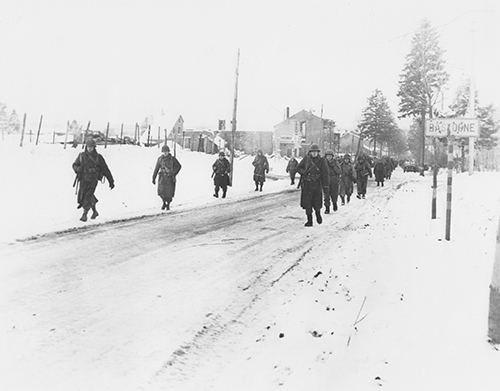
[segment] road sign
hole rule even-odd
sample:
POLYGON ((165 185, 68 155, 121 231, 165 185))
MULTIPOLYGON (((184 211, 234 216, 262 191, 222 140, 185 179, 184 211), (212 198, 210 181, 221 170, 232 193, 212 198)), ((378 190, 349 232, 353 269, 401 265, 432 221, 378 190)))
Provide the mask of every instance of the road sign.
POLYGON ((449 135, 457 137, 479 137, 479 122, 477 119, 465 118, 438 118, 436 119, 430 119, 426 120, 425 133, 426 136, 437 137, 446 137, 449 135))

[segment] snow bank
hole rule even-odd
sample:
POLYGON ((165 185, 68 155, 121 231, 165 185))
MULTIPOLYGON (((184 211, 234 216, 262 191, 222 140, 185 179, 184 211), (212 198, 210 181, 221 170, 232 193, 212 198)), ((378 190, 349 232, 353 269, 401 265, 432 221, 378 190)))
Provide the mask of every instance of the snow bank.
MULTIPOLYGON (((68 146, 66 150, 59 144, 26 145, 20 149, 17 136, 0 143, 0 180, 3 185, 0 195, 0 202, 4 205, 3 224, 0 233, 0 243, 32 235, 100 223, 116 219, 128 218, 140 215, 160 213, 161 201, 152 182, 153 169, 160 152, 158 147, 146 148, 128 145, 109 145, 107 149, 102 146, 96 147, 106 160, 115 179, 115 188, 110 190, 107 183, 98 185, 96 193, 100 215, 97 220, 84 223, 78 221, 82 210, 77 210, 75 190, 72 186, 75 176, 71 167, 81 149, 68 146)), ((177 156, 183 167, 177 178, 176 195, 172 204, 172 211, 194 207, 205 208, 217 203, 233 201, 243 197, 255 196, 284 189, 289 185, 286 180, 275 181, 270 179, 266 182, 263 193, 254 194, 252 156, 242 156, 235 159, 235 170, 233 187, 229 188, 227 200, 213 199, 212 165, 217 156, 177 148, 177 156)), ((270 158, 270 175, 278 177, 285 175, 281 159, 270 158)))

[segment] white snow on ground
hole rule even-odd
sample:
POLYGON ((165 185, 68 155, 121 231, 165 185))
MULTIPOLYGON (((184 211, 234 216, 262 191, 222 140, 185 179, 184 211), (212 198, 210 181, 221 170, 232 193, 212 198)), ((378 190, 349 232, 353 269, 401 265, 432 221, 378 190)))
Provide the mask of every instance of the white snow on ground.
MULTIPOLYGON (((72 262, 70 248, 79 254, 78 237, 56 237, 48 249, 44 241, 4 247, 5 265, 0 282, 2 313, 8 315, 1 323, 0 338, 10 351, 0 351, 0 363, 8 375, 0 378, 13 390, 103 390, 357 390, 499 390, 500 353, 487 343, 488 295, 493 267, 496 231, 500 208, 500 176, 497 172, 454 175, 452 242, 444 241, 445 191, 446 175, 440 175, 438 220, 430 221, 431 177, 397 171, 384 189, 369 188, 367 200, 355 200, 311 229, 303 227, 303 213, 297 205, 281 205, 264 218, 226 222, 215 232, 201 232, 193 238, 152 248, 146 243, 126 243, 124 235, 116 227, 103 233, 114 236, 130 259, 116 259, 112 246, 99 241, 101 259, 72 262), (23 247, 29 255, 44 254, 35 262, 23 255, 23 247), (199 331, 208 324, 207 335, 199 331)), ((34 150, 29 148, 0 154, 2 190, 4 239, 80 225, 73 192, 71 164, 78 151, 44 146, 34 150)), ((117 179, 115 191, 101 185, 98 194, 101 216, 111 219, 157 212, 160 202, 150 178, 158 150, 119 146, 101 150, 117 179)), ((180 151, 181 171, 174 208, 202 205, 206 212, 221 200, 205 201, 212 196, 211 164, 215 157, 180 151)), ((237 162, 241 175, 230 195, 244 198, 253 193, 250 158, 237 162)), ((288 188, 288 180, 265 183, 267 192, 288 188)), ((166 220, 151 220, 151 235, 166 220)), ((81 239, 97 239, 99 232, 88 231, 81 239)), ((168 216, 184 221, 190 213, 168 216)))
MULTIPOLYGON (((32 235, 90 225, 118 219, 150 214, 161 213, 161 200, 157 195, 156 186, 152 184, 152 174, 161 149, 155 147, 147 148, 128 145, 109 145, 105 150, 104 146, 98 145, 97 150, 105 159, 115 179, 115 188, 110 190, 107 182, 98 184, 96 195, 99 200, 97 205, 100 215, 96 221, 80 222, 81 210, 76 210, 76 197, 75 190, 72 186, 75 176, 71 166, 81 151, 81 146, 75 149, 68 146, 66 150, 59 144, 26 145, 20 149, 17 138, 0 142, 0 181, 3 185, 0 194, 0 202, 4 207, 2 219, 6 222, 0 227, 0 243, 26 237, 32 235)), ((176 194, 171 206, 172 210, 181 210, 192 207, 212 205, 226 201, 213 198, 212 165, 217 156, 177 148, 177 157, 183 167, 177 177, 176 194)), ((262 194, 254 194, 252 156, 247 155, 235 159, 235 168, 233 187, 229 187, 227 201, 248 196, 258 196, 262 194)), ((281 179, 285 178, 286 159, 278 157, 269 158, 271 177, 281 179)), ((273 180, 268 178, 264 186, 264 193, 277 192, 289 186, 287 180, 273 180)))
MULTIPOLYGON (((488 293, 493 263, 496 229, 500 203, 500 176, 496 173, 476 173, 473 177, 458 175, 455 179, 452 242, 444 242, 445 175, 440 176, 439 217, 434 223, 430 219, 430 178, 420 179, 417 174, 405 174, 413 180, 402 187, 392 200, 372 213, 362 213, 359 220, 346 229, 352 233, 338 241, 334 227, 316 227, 312 232, 311 243, 313 247, 303 262, 281 281, 276 293, 256 302, 250 314, 239 321, 252 326, 235 328, 233 336, 223 336, 229 340, 218 349, 211 350, 197 361, 198 368, 172 383, 175 390, 368 390, 380 388, 391 390, 498 390, 500 361, 500 353, 487 344, 488 293)), ((165 380, 160 377, 152 389, 162 389, 165 380)))

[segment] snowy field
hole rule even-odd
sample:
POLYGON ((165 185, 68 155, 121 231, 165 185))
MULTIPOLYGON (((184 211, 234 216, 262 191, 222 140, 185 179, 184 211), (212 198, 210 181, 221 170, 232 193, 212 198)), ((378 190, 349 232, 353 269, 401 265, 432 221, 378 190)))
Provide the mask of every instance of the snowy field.
MULTIPOLYGON (((214 156, 179 151, 182 169, 172 212, 158 215, 160 203, 150 178, 158 150, 119 146, 101 150, 117 179, 114 191, 101 185, 98 194, 101 216, 112 219, 151 214, 146 218, 0 246, 2 270, 0 281, 0 390, 347 390, 499 390, 500 352, 487 342, 488 299, 493 267, 496 232, 500 209, 500 173, 459 174, 454 177, 452 241, 444 241, 446 174, 439 176, 438 220, 430 221, 431 179, 398 169, 382 189, 370 182, 366 201, 356 199, 312 228, 303 228, 304 214, 298 205, 299 191, 291 191, 287 180, 266 182, 265 191, 254 198, 250 157, 237 162, 237 182, 226 201, 212 199, 211 166, 214 156)), ((2 194, 8 225, 2 225, 5 240, 83 225, 75 208, 71 166, 77 151, 44 146, 36 150, 27 148, 12 155, 1 153, 3 168, 1 180, 10 185, 2 194)), ((284 174, 283 161, 274 161, 274 173, 284 174)))
MULTIPOLYGON (((98 184, 96 195, 99 200, 97 205, 100 215, 96 221, 80 222, 81 210, 77 210, 75 190, 72 186, 75 176, 71 166, 81 151, 81 145, 76 149, 69 147, 65 151, 60 144, 41 144, 36 147, 29 144, 19 149, 17 137, 0 144, 0 180, 4 185, 0 194, 0 203, 5 206, 2 219, 7 223, 0 228, 0 244, 33 235, 143 215, 161 213, 161 200, 157 195, 156 186, 152 184, 152 174, 158 157, 161 153, 158 147, 149 148, 126 145, 97 146, 97 150, 106 160, 115 180, 115 188, 110 190, 107 182, 98 184)), ((218 156, 178 149, 177 157, 183 167, 177 178, 176 195, 172 203, 172 210, 181 210, 202 205, 208 206, 248 196, 255 196, 254 192, 252 156, 247 155, 235 159, 234 186, 229 188, 227 200, 213 198, 212 164, 218 156)), ((280 158, 269 159, 271 176, 284 179, 287 160, 280 158)), ((289 181, 268 179, 264 187, 264 193, 279 191, 287 187, 289 181)))

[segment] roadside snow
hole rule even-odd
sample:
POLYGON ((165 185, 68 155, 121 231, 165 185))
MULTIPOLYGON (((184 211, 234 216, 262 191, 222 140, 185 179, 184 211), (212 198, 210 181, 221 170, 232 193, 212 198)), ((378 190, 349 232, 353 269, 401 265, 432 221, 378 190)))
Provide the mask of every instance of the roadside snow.
MULTIPOLYGON (((75 176, 71 167, 81 149, 68 147, 65 151, 62 146, 57 144, 41 144, 36 147, 29 145, 21 148, 13 141, 0 143, 0 181, 3 185, 0 194, 0 202, 4 207, 0 232, 0 243, 48 232, 62 230, 142 215, 161 213, 161 202, 151 181, 155 162, 161 151, 156 147, 148 148, 126 145, 111 145, 106 149, 102 146, 98 146, 97 151, 105 157, 115 179, 115 188, 110 190, 107 183, 99 183, 96 194, 99 201, 97 205, 100 215, 96 221, 80 222, 81 209, 77 211, 75 189, 71 187, 75 176)), ((178 149, 177 155, 182 167, 177 179, 176 194, 172 204, 172 210, 181 210, 193 207, 204 207, 223 202, 228 202, 250 196, 259 196, 263 193, 254 193, 252 156, 244 156, 235 160, 234 186, 229 188, 227 200, 213 198, 212 164, 218 156, 178 149)), ((269 159, 271 177, 284 178, 286 174, 283 168, 285 159, 276 157, 269 159)), ((264 186, 264 194, 279 191, 290 186, 287 180, 273 180, 269 178, 264 186)))
MULTIPOLYGON (((430 219, 430 177, 420 178, 415 174, 405 174, 412 180, 401 188, 390 202, 372 205, 372 213, 362 213, 353 225, 351 234, 339 233, 336 224, 314 228, 311 239, 312 249, 301 264, 289 273, 264 300, 257 301, 249 314, 238 324, 219 349, 214 349, 204 355, 198 351, 200 365, 188 378, 173 383, 176 390, 333 390, 368 390, 379 388, 390 390, 498 390, 500 361, 500 353, 487 344, 488 299, 500 202, 500 175, 496 173, 477 173, 472 176, 456 175, 454 183, 452 242, 444 242, 445 188, 446 175, 440 175, 439 192, 439 217, 435 222, 430 219), (476 190, 488 187, 488 192, 476 190)), ((379 190, 371 188, 366 203, 379 190)), ((159 378, 154 389, 162 389, 163 379, 159 378)))

